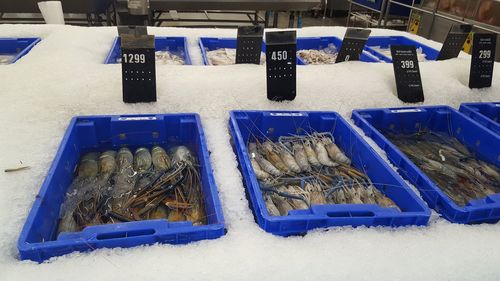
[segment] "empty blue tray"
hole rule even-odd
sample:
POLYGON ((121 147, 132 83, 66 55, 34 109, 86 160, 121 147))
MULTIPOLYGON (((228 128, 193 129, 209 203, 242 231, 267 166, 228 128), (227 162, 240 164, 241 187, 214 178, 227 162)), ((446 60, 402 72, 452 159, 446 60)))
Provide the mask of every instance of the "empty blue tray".
POLYGON ((35 45, 42 40, 39 38, 0 38, 0 55, 8 55, 14 57, 11 63, 14 63, 22 57, 26 55, 35 45))
POLYGON ((392 59, 389 57, 369 47, 374 47, 379 46, 384 49, 389 49, 390 51, 390 46, 393 45, 414 46, 418 49, 420 47, 425 55, 427 60, 436 60, 439 54, 439 51, 427 46, 423 44, 403 36, 383 36, 381 37, 369 37, 366 44, 367 48, 366 50, 375 56, 382 60, 386 62, 392 63, 392 59))
POLYGON ((500 135, 500 102, 496 102, 492 103, 466 103, 462 104, 459 111, 468 116, 477 122, 494 132, 498 135, 500 135))

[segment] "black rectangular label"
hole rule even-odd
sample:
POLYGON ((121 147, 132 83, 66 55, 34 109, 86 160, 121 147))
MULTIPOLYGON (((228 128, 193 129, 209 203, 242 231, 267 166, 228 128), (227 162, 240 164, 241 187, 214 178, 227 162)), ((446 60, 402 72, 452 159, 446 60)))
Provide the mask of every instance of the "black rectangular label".
POLYGON ((491 87, 492 83, 493 70, 494 66, 497 37, 497 34, 483 34, 475 33, 473 39, 472 54, 471 63, 471 67, 469 83, 469 88, 478 88, 491 87))
POLYGON ((244 27, 239 27, 238 30, 237 42, 236 55, 236 64, 260 64, 262 48, 263 26, 246 26, 244 27))
POLYGON ((391 51, 396 82, 398 98, 404 102, 410 103, 423 102, 424 98, 423 90, 417 55, 415 46, 401 46, 391 45, 391 51))
POLYGON ((461 51, 468 36, 472 29, 472 25, 455 25, 451 27, 451 28, 447 36, 440 52, 438 56, 437 60, 445 60, 455 58, 459 55, 461 51))
POLYGON ((344 37, 341 48, 336 59, 336 63, 347 61, 357 61, 359 60, 371 31, 366 29, 348 28, 344 37))
POLYGON ((155 48, 148 48, 126 49, 122 48, 121 51, 122 78, 123 94, 123 101, 127 103, 148 102, 156 102, 156 86, 155 63, 155 48))
POLYGON ((266 33, 266 65, 267 87, 267 98, 274 101, 293 100, 296 96, 296 35, 295 31, 285 31, 283 32, 270 32, 266 33))

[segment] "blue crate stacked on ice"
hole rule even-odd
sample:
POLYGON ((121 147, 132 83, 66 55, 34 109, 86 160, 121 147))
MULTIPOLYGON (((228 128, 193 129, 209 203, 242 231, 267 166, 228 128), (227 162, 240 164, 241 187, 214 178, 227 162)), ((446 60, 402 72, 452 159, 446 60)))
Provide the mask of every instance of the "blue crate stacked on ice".
MULTIPOLYGON (((339 38, 331 36, 327 37, 313 37, 297 38, 297 57, 299 65, 318 64, 331 64, 335 63, 338 53, 342 46, 342 40, 339 38)), ((363 51, 359 59, 364 62, 379 62, 380 60, 376 57, 371 55, 365 47, 365 51, 363 51)))
MULTIPOLYGON (((204 65, 228 65, 235 64, 236 58, 237 39, 233 38, 224 38, 204 37, 200 37, 199 40, 199 46, 202 54, 204 65)), ((264 41, 262 44, 261 64, 265 63, 265 51, 266 49, 264 41)))
POLYGON ((485 127, 499 135, 500 135, 500 102, 493 103, 466 103, 462 104, 459 111, 468 116, 485 127))
MULTIPOLYGON (((188 49, 187 37, 155 37, 155 52, 156 60, 157 64, 189 65, 192 64, 188 49)), ((110 50, 104 62, 106 64, 113 64, 121 62, 121 40, 118 36, 114 41, 110 50)))
POLYGON ((18 247, 21 259, 28 259, 40 262, 52 257, 76 251, 86 251, 106 247, 129 247, 145 244, 161 243, 182 244, 197 240, 218 238, 225 233, 224 220, 212 171, 201 122, 197 114, 170 114, 165 115, 109 116, 85 116, 73 118, 62 141, 51 167, 31 210, 18 241, 18 247))
POLYGON ((367 47, 365 48, 367 51, 381 60, 387 62, 392 63, 392 57, 390 49, 391 45, 414 46, 416 47, 418 59, 422 62, 432 60, 436 60, 439 54, 439 51, 427 46, 427 45, 415 41, 403 36, 377 36, 373 37, 369 37, 366 44, 367 47))
POLYGON ((42 40, 39 38, 0 38, 0 65, 5 64, 10 64, 14 63, 22 57, 26 55, 35 45, 42 40))
POLYGON ((355 110, 352 116, 356 124, 386 152, 389 159, 398 169, 400 175, 415 185, 428 205, 452 222, 467 223, 495 222, 500 219, 500 136, 490 131, 470 118, 447 106, 433 106, 430 107, 375 109, 355 110))
POLYGON ((261 227, 268 232, 283 236, 302 234, 312 229, 346 225, 359 226, 379 226, 426 225, 431 214, 426 206, 374 151, 336 112, 278 112, 256 111, 231 111, 229 125, 235 149, 246 188, 256 220, 261 227))

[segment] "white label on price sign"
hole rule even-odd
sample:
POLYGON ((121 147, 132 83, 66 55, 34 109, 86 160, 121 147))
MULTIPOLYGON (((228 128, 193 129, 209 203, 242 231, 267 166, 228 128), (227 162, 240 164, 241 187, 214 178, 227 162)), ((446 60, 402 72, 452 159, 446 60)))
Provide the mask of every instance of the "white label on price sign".
POLYGON ((294 117, 301 116, 305 116, 304 114, 300 113, 270 113, 271 116, 296 116, 294 117))
POLYGON ((419 109, 413 108, 411 109, 403 109, 391 110, 392 113, 405 113, 416 112, 420 112, 423 110, 419 109))

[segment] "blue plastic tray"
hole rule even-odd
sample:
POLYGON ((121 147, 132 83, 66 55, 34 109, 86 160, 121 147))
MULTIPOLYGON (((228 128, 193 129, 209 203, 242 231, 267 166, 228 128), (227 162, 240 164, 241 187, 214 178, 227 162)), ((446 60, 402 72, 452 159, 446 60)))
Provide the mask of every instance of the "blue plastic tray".
MULTIPOLYGON (((237 47, 237 39, 233 38, 222 38, 204 37, 200 37, 199 40, 199 46, 202 54, 204 65, 210 65, 210 63, 207 56, 207 50, 209 51, 216 50, 222 48, 236 49, 237 47)), ((264 41, 262 44, 262 52, 264 52, 264 57, 265 55, 266 47, 264 41)))
MULTIPOLYGON (((187 37, 155 37, 155 51, 168 51, 176 53, 181 53, 185 63, 185 65, 190 65, 192 64, 188 49, 187 37)), ((106 58, 104 62, 106 64, 115 64, 121 55, 121 42, 120 37, 116 37, 112 45, 111 49, 106 58)))
POLYGON ((42 40, 39 38, 0 38, 0 55, 10 55, 15 56, 11 63, 14 63, 22 57, 26 55, 35 45, 42 40))
MULTIPOLYGON (((354 2, 358 3, 378 11, 384 12, 386 11, 381 11, 383 2, 383 0, 354 0, 354 2)), ((390 15, 407 17, 410 13, 410 9, 399 5, 393 4, 391 4, 390 11, 390 15)), ((412 4, 412 0, 400 0, 397 2, 400 2, 411 6, 412 4)), ((420 4, 421 0, 415 0, 415 4, 420 4)))
MULTIPOLYGON (((369 37, 368 42, 367 40, 366 46, 371 47, 380 46, 381 48, 385 48, 390 49, 390 45, 399 45, 414 46, 417 48, 421 48, 423 53, 426 55, 426 60, 436 60, 439 54, 439 51, 418 42, 403 36, 383 36, 381 37, 369 37)), ((386 62, 392 63, 392 59, 373 49, 367 47, 367 51, 382 60, 386 62)))
MULTIPOLYGON (((332 37, 305 37, 297 39, 297 51, 302 50, 314 49, 317 50, 327 48, 329 44, 334 44, 339 52, 342 45, 342 40, 337 37, 330 36, 332 37)), ((367 62, 380 62, 379 59, 371 55, 364 50, 360 56, 360 61, 367 62)), ((298 63, 296 64, 303 65, 307 65, 307 63, 298 56, 297 57, 298 63)), ((367 50, 367 48, 364 49, 367 50)))
POLYGON ((324 228, 334 226, 384 226, 427 225, 430 215, 430 211, 425 204, 404 182, 348 124, 341 116, 334 112, 279 112, 257 111, 231 111, 229 125, 232 138, 233 148, 235 149, 246 188, 256 220, 262 229, 273 234, 283 236, 302 234, 314 228, 324 228), (260 188, 249 159, 246 144, 252 135, 262 138, 264 133, 266 138, 276 141, 279 136, 286 136, 292 134, 304 134, 304 130, 322 132, 331 132, 340 148, 352 160, 355 167, 364 170, 373 183, 398 205, 402 211, 368 204, 362 205, 349 204, 339 205, 313 205, 311 209, 290 211, 288 216, 270 216, 265 206, 260 188))
POLYGON ((466 103, 462 104, 460 108, 460 112, 461 112, 497 134, 500 135, 500 102, 496 102, 494 103, 466 103))
POLYGON ((62 255, 75 251, 90 251, 98 248, 131 247, 143 244, 163 243, 174 244, 185 244, 193 241, 217 238, 225 234, 223 215, 211 167, 203 130, 199 116, 195 114, 169 114, 162 115, 88 116, 74 117, 71 121, 40 191, 35 200, 18 240, 18 249, 22 260, 26 259, 41 262, 51 257, 62 255), (92 226, 87 227, 80 232, 57 234, 58 218, 61 205, 64 199, 66 190, 72 181, 77 162, 82 154, 89 151, 116 149, 126 146, 132 149, 142 146, 162 145, 167 149, 180 144, 188 146, 196 155, 199 161, 207 225, 193 226, 190 221, 170 223, 166 220, 152 220, 92 226))
POLYGON ((485 199, 475 200, 463 207, 457 205, 403 153, 384 136, 381 132, 387 132, 407 134, 411 134, 423 129, 447 134, 456 138, 481 160, 500 167, 500 137, 480 126, 470 118, 447 106, 434 106, 430 107, 419 107, 357 110, 353 111, 352 117, 355 123, 385 151, 389 159, 398 169, 401 175, 415 185, 429 206, 433 208, 451 222, 466 223, 497 222, 500 218, 500 194, 489 196, 485 199))

